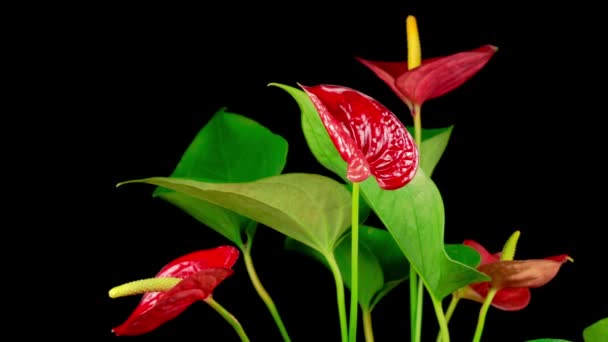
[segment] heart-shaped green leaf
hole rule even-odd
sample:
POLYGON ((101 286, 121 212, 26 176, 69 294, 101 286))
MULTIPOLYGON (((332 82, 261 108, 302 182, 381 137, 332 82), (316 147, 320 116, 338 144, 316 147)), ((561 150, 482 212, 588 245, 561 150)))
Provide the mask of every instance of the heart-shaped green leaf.
POLYGON ((601 342, 605 341, 608 336, 608 316, 592 324, 584 329, 583 334, 584 342, 601 342))
MULTIPOLYGON (((435 168, 442 156, 448 144, 453 128, 452 126, 441 128, 422 128, 421 134, 422 142, 420 157, 420 166, 428 176, 431 176, 435 168)), ((413 127, 409 126, 407 128, 409 132, 413 133, 413 127)))
MULTIPOLYGON (((246 182, 280 174, 286 163, 288 145, 286 140, 250 118, 237 114, 228 112, 223 108, 216 112, 213 116, 195 137, 182 156, 171 177, 195 179, 208 182, 226 183, 233 182, 246 182)), ((169 190, 160 187, 156 192, 157 193, 169 190)))
POLYGON ((235 212, 274 229, 281 233, 307 245, 324 255, 331 255, 338 240, 350 226, 351 212, 351 196, 346 187, 331 178, 314 174, 292 173, 264 178, 256 181, 237 183, 209 183, 190 179, 163 177, 156 177, 120 183, 145 183, 165 187, 172 190, 216 205, 235 212))
POLYGON ((248 232, 244 231, 247 226, 253 221, 234 212, 206 201, 191 196, 180 192, 172 191, 163 191, 158 194, 159 197, 179 208, 200 222, 211 228, 240 247, 244 247, 243 235, 253 237, 255 228, 248 232))
POLYGON ((329 269, 329 265, 324 255, 308 246, 288 236, 284 240, 284 248, 287 250, 294 251, 311 258, 319 262, 329 269))
MULTIPOLYGON (((408 262, 388 231, 368 226, 361 225, 359 233, 359 277, 358 300, 363 310, 370 312, 381 299, 399 284, 408 278, 409 274, 408 262)), ((351 235, 348 231, 336 248, 334 254, 346 286, 350 289, 351 283, 351 235)), ((285 248, 303 253, 322 263, 329 268, 328 264, 321 254, 302 244, 288 237, 285 242, 285 248)))
MULTIPOLYGON (((367 202, 386 227, 421 278, 432 296, 439 300, 464 286, 473 282, 487 281, 488 277, 473 268, 448 258, 444 246, 444 212, 443 203, 439 190, 423 170, 419 169, 414 179, 407 185, 399 189, 388 191, 380 189, 372 177, 360 183, 361 193, 367 202)), ((303 91, 286 85, 274 84, 288 92, 296 101, 300 107, 304 134, 311 152, 322 165, 346 180, 346 164, 341 158, 332 143, 312 103, 303 91)))
MULTIPOLYGON (((288 146, 286 140, 258 123, 246 117, 220 109, 199 132, 186 150, 170 177, 196 179, 201 181, 222 183, 231 182, 245 182, 280 174, 285 166, 288 146)), ((159 186, 154 192, 154 196, 158 196, 189 214, 197 220, 210 227, 237 245, 243 247, 242 237, 246 235, 251 237, 255 229, 255 222, 224 208, 194 197, 159 186)))

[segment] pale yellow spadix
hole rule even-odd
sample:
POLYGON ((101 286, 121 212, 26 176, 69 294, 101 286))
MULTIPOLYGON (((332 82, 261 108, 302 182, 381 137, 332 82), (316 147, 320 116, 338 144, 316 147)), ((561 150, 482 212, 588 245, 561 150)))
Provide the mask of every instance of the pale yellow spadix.
POLYGON ((115 298, 151 292, 161 292, 170 290, 183 279, 177 278, 170 278, 168 277, 164 278, 151 278, 133 281, 114 287, 109 291, 109 295, 111 298, 115 298))
POLYGON ((515 231, 509 238, 505 244, 502 251, 500 260, 505 261, 509 261, 514 259, 514 257, 518 240, 520 236, 520 231, 515 231))
POLYGON ((410 14, 406 19, 406 29, 408 56, 407 62, 408 66, 408 70, 413 69, 421 65, 421 51, 419 35, 416 18, 410 14))

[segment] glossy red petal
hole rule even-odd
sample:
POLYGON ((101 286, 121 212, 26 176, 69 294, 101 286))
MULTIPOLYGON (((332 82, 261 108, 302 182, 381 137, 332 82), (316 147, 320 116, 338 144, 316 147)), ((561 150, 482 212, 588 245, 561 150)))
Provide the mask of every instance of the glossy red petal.
POLYGON ((467 246, 471 247, 477 251, 480 255, 481 256, 480 265, 482 265, 495 262, 499 260, 499 258, 496 254, 492 254, 483 247, 482 245, 475 241, 470 239, 464 241, 463 244, 467 246))
POLYGON ((122 324, 114 328, 113 331, 117 336, 126 335, 140 335, 151 331, 157 328, 166 322, 176 317, 194 302, 200 300, 204 300, 212 293, 216 286, 229 276, 233 274, 233 270, 228 268, 208 268, 197 272, 188 277, 183 280, 170 290, 166 292, 158 292, 148 293, 144 295, 138 306, 126 321, 122 324))
POLYGON ((239 256, 239 251, 237 248, 230 246, 220 246, 215 248, 197 251, 188 254, 180 257, 172 261, 162 268, 156 276, 157 277, 162 277, 185 278, 205 268, 232 268, 239 256))
POLYGON ((399 188, 409 183, 416 173, 418 166, 418 151, 411 136, 405 127, 394 114, 376 100, 360 92, 350 88, 334 85, 321 85, 309 87, 300 85, 310 98, 318 112, 323 123, 334 145, 344 160, 348 163, 347 178, 354 182, 362 182, 373 174, 382 189, 391 190, 399 188))
POLYGON ((496 46, 486 45, 470 51, 458 53, 437 59, 431 62, 424 64, 405 73, 397 78, 395 82, 396 88, 408 99, 414 104, 421 105, 427 100, 441 96, 453 90, 461 85, 476 74, 487 63, 497 50, 496 46))

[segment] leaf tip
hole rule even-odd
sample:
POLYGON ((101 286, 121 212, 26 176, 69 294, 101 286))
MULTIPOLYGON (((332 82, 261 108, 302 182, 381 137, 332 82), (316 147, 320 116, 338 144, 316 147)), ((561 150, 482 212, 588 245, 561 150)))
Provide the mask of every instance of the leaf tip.
POLYGON ((139 182, 136 180, 126 180, 128 181, 123 181, 116 184, 115 187, 116 188, 122 187, 124 185, 139 182))

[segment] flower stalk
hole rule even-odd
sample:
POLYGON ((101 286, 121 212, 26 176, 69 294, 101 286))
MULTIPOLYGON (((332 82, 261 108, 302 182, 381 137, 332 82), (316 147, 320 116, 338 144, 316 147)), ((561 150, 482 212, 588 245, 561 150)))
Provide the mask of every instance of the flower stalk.
POLYGON ((352 199, 351 232, 351 291, 350 306, 349 329, 349 342, 356 342, 357 336, 358 301, 358 265, 359 243, 359 224, 358 220, 359 216, 359 183, 354 182, 352 186, 352 199))
POLYGON ((329 267, 334 278, 336 289, 340 327, 341 335, 341 342, 348 342, 348 331, 346 313, 344 284, 339 267, 333 255, 326 258, 329 267))
POLYGON ((242 342, 249 342, 250 340, 248 337, 239 321, 229 312, 222 306, 218 302, 214 300, 212 296, 208 296, 204 301, 208 304, 214 309, 233 327, 235 331, 238 335, 242 342))
POLYGON ((362 319, 364 331, 365 341, 368 342, 374 342, 373 326, 372 323, 371 310, 362 310, 362 319))
POLYGON ((267 307, 271 314, 279 330, 282 337, 285 342, 290 342, 291 340, 274 302, 271 297, 262 284, 255 269, 251 255, 251 243, 249 242, 242 250, 244 262, 251 281, 256 291, 267 307))

